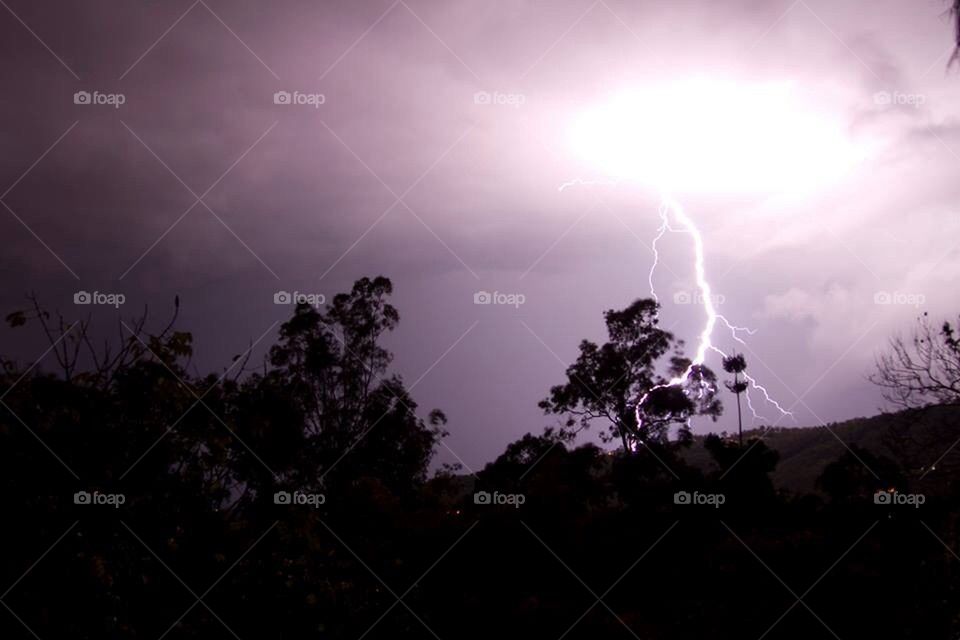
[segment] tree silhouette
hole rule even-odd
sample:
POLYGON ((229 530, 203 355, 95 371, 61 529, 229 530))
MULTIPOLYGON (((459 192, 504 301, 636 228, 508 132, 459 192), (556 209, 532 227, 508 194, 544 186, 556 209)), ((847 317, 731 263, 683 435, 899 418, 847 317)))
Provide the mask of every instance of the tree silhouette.
POLYGON ((905 484, 905 479, 896 463, 885 456, 877 455, 853 443, 841 457, 827 465, 816 481, 816 487, 827 494, 834 503, 849 503, 857 499, 868 501, 873 499, 873 494, 881 490, 885 491, 894 488, 902 488, 905 484))
POLYGON ((299 483, 315 482, 322 477, 328 486, 339 478, 346 479, 372 475, 396 492, 407 492, 423 481, 435 444, 444 434, 442 427, 446 419, 441 411, 430 412, 427 425, 415 415, 417 406, 398 376, 386 374, 393 355, 380 345, 383 334, 397 327, 399 313, 387 300, 392 291, 392 283, 385 276, 373 279, 363 278, 355 283, 350 293, 336 295, 326 313, 305 304, 297 305, 293 318, 281 326, 279 342, 270 350, 271 371, 252 381, 253 386, 262 385, 269 389, 283 389, 302 419, 303 442, 299 460, 290 472, 299 483))
MULTIPOLYGON (((168 324, 153 331, 146 316, 119 324, 117 337, 101 348, 87 319, 76 324, 34 303, 9 319, 16 332, 33 325, 49 334, 52 369, 0 360, 0 483, 7 526, 0 529, 5 614, 0 617, 0 638, 179 638, 244 637, 414 640, 429 635, 481 640, 506 630, 510 637, 601 638, 631 635, 664 639, 761 637, 784 603, 770 593, 770 575, 743 547, 747 546, 791 583, 849 554, 818 586, 814 608, 840 637, 958 638, 955 559, 945 547, 957 546, 956 475, 940 463, 925 481, 923 523, 946 544, 927 536, 911 512, 873 505, 874 478, 862 461, 899 489, 897 470, 857 449, 826 468, 819 487, 831 497, 787 494, 777 480, 778 451, 757 439, 743 446, 716 436, 694 439, 688 448, 661 445, 667 427, 703 410, 720 411, 710 371, 694 367, 684 385, 657 387, 690 367, 674 337, 658 328, 653 300, 606 313, 609 341, 599 346, 585 341, 564 385, 553 388, 546 409, 569 407, 574 426, 596 414, 609 422, 613 438, 623 434, 630 455, 613 455, 592 444, 575 447, 572 428, 521 437, 475 475, 431 474, 429 464, 443 431, 442 414, 421 415, 382 343, 399 321, 387 278, 362 279, 326 307, 297 306, 258 367, 248 349, 223 370, 205 374, 192 365, 193 336, 168 324), (583 615, 583 593, 568 586, 570 570, 583 575, 584 584, 619 585, 603 593, 603 605, 616 615, 583 615), (73 503, 75 491, 119 492, 127 498, 121 509, 73 503), (274 492, 321 492, 329 499, 319 507, 280 503, 274 492), (524 495, 523 505, 476 501, 474 491, 524 495), (726 496, 722 508, 697 503, 697 492, 726 496), (177 582, 204 595, 195 605, 177 582), (643 427, 631 421, 640 397, 643 427), (926 544, 903 544, 919 533, 926 544)), ((784 457, 818 465, 835 441, 833 435, 798 452, 781 439, 784 457)), ((804 639, 824 634, 814 619, 797 618, 776 629, 778 637, 804 639)), ((953 434, 938 441, 937 454, 956 440, 953 434)))
POLYGON ((956 327, 949 322, 944 322, 937 328, 929 320, 929 314, 925 313, 919 319, 911 336, 906 339, 898 335, 890 340, 888 350, 879 356, 876 363, 876 372, 868 378, 881 388, 885 399, 898 407, 906 409, 920 409, 936 405, 960 406, 960 336, 956 327))
POLYGON ((744 451, 742 444, 738 446, 715 434, 710 434, 704 440, 704 446, 720 469, 715 480, 726 492, 736 493, 742 502, 747 502, 756 507, 757 502, 770 499, 774 494, 774 487, 769 475, 775 470, 780 454, 772 450, 759 438, 751 439, 749 447, 744 451))
POLYGON ((735 354, 723 359, 722 366, 725 372, 734 374, 734 381, 725 381, 725 386, 736 395, 737 400, 738 420, 739 446, 743 447, 742 416, 740 394, 747 390, 748 384, 746 380, 740 380, 740 376, 746 369, 746 364, 745 357, 741 354, 735 354))
POLYGON ((687 379, 680 386, 666 386, 668 379, 657 372, 657 365, 663 356, 668 356, 666 374, 678 377, 690 367, 690 361, 682 356, 682 342, 659 326, 657 301, 642 298, 621 311, 609 310, 603 313, 609 340, 602 345, 586 340, 580 343, 578 359, 566 369, 567 382, 551 388, 550 395, 538 404, 547 414, 567 415, 566 428, 587 429, 598 419, 608 424, 608 439, 619 438, 625 452, 632 452, 640 445, 667 444, 670 426, 680 424, 683 438, 690 436, 686 424, 694 415, 708 415, 716 419, 723 407, 716 395, 716 376, 706 366, 693 367, 687 379), (637 424, 637 405, 644 399, 640 412, 643 417, 643 426, 637 424))

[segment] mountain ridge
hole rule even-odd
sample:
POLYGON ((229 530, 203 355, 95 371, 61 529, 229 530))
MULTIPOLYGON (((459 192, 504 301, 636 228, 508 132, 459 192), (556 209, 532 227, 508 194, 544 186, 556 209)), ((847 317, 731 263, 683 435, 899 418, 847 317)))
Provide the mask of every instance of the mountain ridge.
MULTIPOLYGON (((780 459, 771 477, 777 488, 796 493, 816 493, 816 480, 827 465, 839 458, 854 445, 878 455, 886 456, 915 471, 937 463, 941 457, 952 460, 960 457, 959 447, 951 448, 960 436, 960 407, 941 406, 926 409, 884 413, 816 426, 761 428, 744 432, 744 439, 760 437, 766 445, 780 454, 780 459), (913 465, 905 463, 914 449, 925 449, 913 465)), ((717 467, 704 447, 705 436, 698 435, 690 448, 681 453, 689 465, 708 471, 717 467)), ((732 437, 737 435, 724 432, 721 436, 732 437)))

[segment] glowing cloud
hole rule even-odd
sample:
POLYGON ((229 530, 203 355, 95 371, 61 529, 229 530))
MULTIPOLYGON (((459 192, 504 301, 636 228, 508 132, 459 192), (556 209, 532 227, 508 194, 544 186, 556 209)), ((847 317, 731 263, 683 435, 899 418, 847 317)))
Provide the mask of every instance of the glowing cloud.
POLYGON ((820 186, 844 174, 866 155, 847 134, 842 124, 803 101, 789 84, 744 85, 722 80, 696 79, 656 88, 623 92, 580 115, 572 125, 569 138, 575 153, 608 178, 641 183, 668 192, 775 192, 803 190, 820 186))

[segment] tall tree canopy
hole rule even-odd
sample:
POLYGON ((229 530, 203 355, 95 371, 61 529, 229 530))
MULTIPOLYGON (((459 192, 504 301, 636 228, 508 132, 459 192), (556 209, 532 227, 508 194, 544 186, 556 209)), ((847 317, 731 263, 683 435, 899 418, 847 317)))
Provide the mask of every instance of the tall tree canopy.
POLYGON ((640 444, 667 443, 670 426, 681 425, 681 434, 688 437, 687 422, 695 415, 708 415, 716 419, 721 412, 715 374, 705 366, 690 367, 691 361, 682 355, 683 343, 659 326, 658 303, 651 299, 640 299, 621 311, 609 310, 604 313, 608 339, 602 346, 588 340, 581 341, 578 359, 566 369, 567 382, 551 388, 549 396, 539 404, 546 413, 567 416, 567 429, 587 429, 598 420, 607 425, 607 436, 611 439, 619 438, 625 451, 633 451, 640 444), (664 387, 670 378, 682 375, 689 368, 690 372, 682 385, 664 387), (643 425, 638 424, 637 414, 642 417, 643 425))

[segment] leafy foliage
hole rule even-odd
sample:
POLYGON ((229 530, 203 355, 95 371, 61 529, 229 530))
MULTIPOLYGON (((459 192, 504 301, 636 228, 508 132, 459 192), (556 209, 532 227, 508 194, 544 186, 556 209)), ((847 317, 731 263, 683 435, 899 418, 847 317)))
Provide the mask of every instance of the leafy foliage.
POLYGON ((567 416, 566 428, 578 431, 589 428, 597 419, 607 424, 609 438, 619 438, 625 451, 633 451, 641 444, 652 443, 666 445, 671 425, 681 425, 683 437, 687 435, 685 428, 689 419, 697 415, 719 416, 723 407, 716 397, 716 377, 706 366, 694 367, 682 386, 665 386, 669 379, 656 371, 661 358, 669 356, 666 374, 672 378, 682 375, 690 366, 690 361, 682 356, 683 343, 659 326, 658 305, 654 300, 641 299, 620 311, 609 310, 604 315, 609 340, 601 346, 586 339, 580 343, 578 359, 566 370, 567 381, 550 389, 550 396, 539 403, 546 413, 567 416), (637 423, 637 407, 642 401, 643 426, 637 423))

